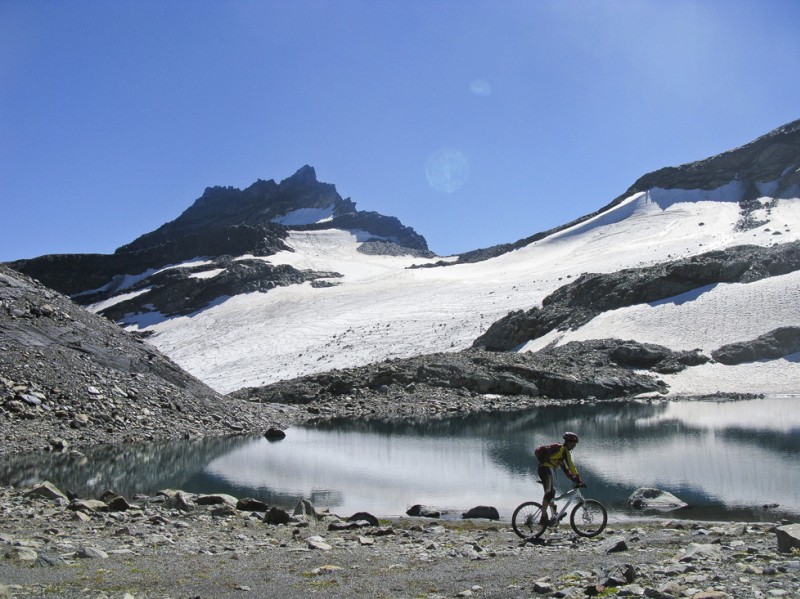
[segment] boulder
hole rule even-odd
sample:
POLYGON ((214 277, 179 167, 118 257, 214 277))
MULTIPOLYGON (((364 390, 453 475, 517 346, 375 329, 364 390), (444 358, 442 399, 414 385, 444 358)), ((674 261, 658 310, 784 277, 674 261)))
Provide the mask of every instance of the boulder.
POLYGON ((293 516, 303 516, 307 519, 312 520, 319 520, 320 517, 315 508, 311 502, 307 500, 300 500, 295 507, 293 512, 293 516))
POLYGON ((28 497, 38 497, 48 499, 63 499, 64 501, 68 501, 67 496, 63 493, 53 484, 48 481, 46 481, 37 485, 25 494, 28 497))
POLYGON ((264 521, 267 524, 273 525, 288 524, 291 520, 291 516, 284 509, 273 507, 265 514, 264 521))
POLYGON ((415 517, 438 518, 442 517, 440 511, 430 507, 417 504, 409 509, 406 513, 409 516, 415 517))
POLYGON ((372 526, 379 526, 379 522, 377 518, 373 515, 369 513, 365 512, 357 512, 348 518, 348 522, 362 521, 366 521, 372 526))
POLYGON ((669 492, 654 488, 638 488, 628 499, 628 504, 635 509, 648 509, 666 511, 687 507, 687 504, 669 492))
POLYGON ((490 506, 476 506, 464 513, 462 513, 462 519, 481 518, 491 520, 499 520, 499 514, 497 508, 490 506))
POLYGON ((230 495, 224 494, 210 494, 206 495, 199 495, 196 501, 197 505, 221 505, 226 504, 234 507, 238 504, 238 499, 230 495))
POLYGON ((309 549, 315 549, 323 551, 328 551, 332 549, 332 546, 326 542, 323 537, 314 535, 316 536, 307 537, 306 542, 309 549))
POLYGON ((629 547, 625 538, 620 536, 621 537, 614 537, 609 540, 606 545, 606 553, 611 553, 624 552, 629 550, 629 547))
POLYGON ((106 559, 110 556, 106 552, 99 548, 95 547, 88 546, 86 547, 82 547, 76 552, 75 557, 83 559, 106 559))
POLYGON ((270 508, 267 504, 259 500, 252 498, 243 498, 238 500, 236 505, 236 509, 242 511, 261 512, 265 512, 270 508))
POLYGON ((177 491, 172 494, 168 494, 164 503, 165 507, 172 509, 177 509, 186 512, 191 511, 196 507, 190 495, 181 491, 177 491))
POLYGON ((109 512, 120 512, 127 511, 132 509, 132 507, 129 503, 124 497, 118 495, 105 499, 107 506, 109 512))
POLYGON ((793 524, 777 527, 776 531, 778 551, 782 553, 790 553, 795 548, 800 549, 800 524, 793 524))
POLYGON ((269 441, 275 441, 285 439, 286 435, 285 431, 275 428, 270 428, 264 433, 264 437, 269 441))

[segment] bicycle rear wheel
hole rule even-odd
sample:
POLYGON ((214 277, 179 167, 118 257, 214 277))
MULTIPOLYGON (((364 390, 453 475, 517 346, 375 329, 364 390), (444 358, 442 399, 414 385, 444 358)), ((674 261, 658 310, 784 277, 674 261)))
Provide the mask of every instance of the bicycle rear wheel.
POLYGON ((522 538, 539 538, 546 528, 546 525, 540 524, 540 519, 542 515, 542 509, 540 504, 536 502, 530 501, 520 504, 514 511, 512 517, 512 528, 517 535, 522 538))
POLYGON ((573 530, 579 535, 585 537, 593 537, 601 533, 604 529, 607 523, 607 512, 605 508, 599 501, 591 499, 586 499, 572 510, 570 517, 570 524, 573 530))

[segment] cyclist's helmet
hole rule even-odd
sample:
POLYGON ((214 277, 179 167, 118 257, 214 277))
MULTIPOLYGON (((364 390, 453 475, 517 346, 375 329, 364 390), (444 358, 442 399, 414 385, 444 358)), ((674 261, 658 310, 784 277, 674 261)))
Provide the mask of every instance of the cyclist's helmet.
POLYGON ((574 442, 578 443, 579 439, 577 434, 573 432, 565 432, 563 436, 564 441, 567 442, 574 442))

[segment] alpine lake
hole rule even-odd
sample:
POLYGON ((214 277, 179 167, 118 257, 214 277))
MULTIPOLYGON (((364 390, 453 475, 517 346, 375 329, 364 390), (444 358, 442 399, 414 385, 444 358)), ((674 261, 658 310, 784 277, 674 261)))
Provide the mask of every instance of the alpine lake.
MULTIPOLYGON (((564 431, 576 431, 582 439, 573 453, 574 462, 587 485, 584 495, 604 502, 612 518, 620 519, 643 515, 629 506, 627 500, 638 487, 654 487, 673 493, 689 506, 669 512, 669 517, 708 520, 768 521, 800 516, 800 397, 769 397, 748 400, 603 402, 542 407, 519 412, 473 415, 442 420, 402 423, 338 421, 288 428, 284 440, 270 441, 263 437, 236 437, 94 448, 84 452, 8 458, 0 468, 0 483, 26 487, 44 479, 83 497, 97 497, 109 489, 132 499, 136 494, 152 495, 163 489, 179 489, 195 493, 226 493, 240 498, 251 497, 291 510, 302 498, 345 517, 364 510, 378 516, 400 516, 416 503, 436 508, 447 518, 461 518, 461 513, 475 506, 496 506, 502 520, 509 520, 514 507, 525 500, 542 501, 533 452, 537 445, 559 441, 564 431)), ((556 478, 558 489, 567 490, 568 480, 560 474, 556 478)))

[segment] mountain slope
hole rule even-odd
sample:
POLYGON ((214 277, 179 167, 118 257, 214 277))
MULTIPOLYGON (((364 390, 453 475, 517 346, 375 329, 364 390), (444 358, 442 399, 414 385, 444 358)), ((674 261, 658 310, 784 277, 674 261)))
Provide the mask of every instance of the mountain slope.
POLYGON ((247 430, 264 430, 274 422, 273 413, 224 398, 199 380, 186 373, 154 347, 108 321, 81 308, 64 296, 17 272, 0 265, 0 439, 0 453, 25 449, 63 448, 103 443, 226 434, 247 430))
MULTIPOLYGON (((752 392, 795 393, 800 374, 796 353, 789 342, 766 363, 727 365, 709 360, 726 345, 755 342, 757 338, 800 325, 794 306, 800 287, 793 257, 787 270, 771 269, 784 247, 791 256, 800 237, 800 120, 721 156, 648 174, 604 209, 559 229, 489 251, 444 260, 422 253, 423 245, 399 235, 383 235, 353 224, 362 217, 349 211, 340 218, 303 199, 281 206, 282 216, 267 212, 252 217, 245 191, 238 194, 235 209, 215 207, 214 195, 124 251, 135 254, 208 229, 220 209, 221 223, 281 227, 278 242, 263 250, 208 258, 142 271, 118 271, 106 287, 78 297, 94 310, 109 315, 127 327, 150 335, 150 341, 191 373, 222 393, 397 359, 464 351, 511 312, 529 313, 593 280, 591 293, 602 296, 613 291, 603 281, 617 281, 630 292, 628 303, 598 302, 590 312, 572 310, 561 320, 545 320, 541 327, 524 329, 497 348, 553 353, 548 368, 569 360, 622 361, 623 368, 635 368, 639 355, 676 353, 682 367, 658 366, 650 374, 675 393, 752 392), (716 262, 733 263, 762 261, 762 278, 714 276, 716 262), (701 256, 707 275, 682 277, 682 285, 659 284, 660 294, 645 293, 644 283, 698 270, 692 259, 701 256), (586 344, 570 354, 558 354, 571 342, 586 344), (698 348, 704 359, 679 356, 698 348), (614 343, 589 344, 612 337, 614 343), (383 240, 374 253, 376 236, 383 240)), ((315 182, 320 198, 331 189, 315 182)), ((308 171, 295 176, 309 184, 308 171)), ((592 378, 590 366, 578 376, 592 378)), ((256 188, 275 189, 261 181, 256 188)))
MULTIPOLYGON (((762 226, 742 228, 742 186, 735 179, 712 189, 649 189, 635 192, 601 213, 511 252, 475 264, 457 264, 437 269, 406 269, 410 265, 431 264, 429 259, 375 257, 369 261, 358 253, 359 238, 336 231, 291 233, 285 242, 294 250, 269 257, 271 264, 288 264, 298 268, 318 268, 343 274, 334 287, 314 288, 307 285, 277 289, 266 294, 238 296, 193 317, 150 323, 132 316, 127 325, 154 331, 153 341, 188 368, 222 391, 273 383, 284 379, 395 358, 467 349, 491 324, 511 311, 539 306, 543 299, 585 272, 610 273, 629 268, 640 268, 746 244, 765 247, 797 241, 800 231, 800 201, 795 197, 757 197, 758 208, 748 212, 762 226), (207 344, 192 339, 214 339, 207 344)), ((733 341, 742 318, 761 320, 769 327, 798 325, 796 316, 770 307, 782 303, 781 295, 796 293, 797 283, 791 278, 777 282, 778 293, 765 296, 761 314, 738 314, 732 299, 708 306, 699 317, 711 331, 726 326, 726 336, 707 334, 708 343, 696 344, 709 352, 718 348, 712 343, 733 341), (782 314, 766 323, 764 314, 782 314)), ((786 392, 794 390, 782 377, 772 377, 772 382, 750 377, 747 390, 786 392)), ((720 373, 708 379, 703 391, 744 391, 737 380, 720 373)), ((784 183, 761 185, 766 190, 781 190, 784 196, 795 190, 789 182, 800 164, 798 160, 781 168, 784 183)), ((649 335, 646 340, 677 350, 692 347, 674 347, 674 336, 649 335)), ((592 337, 616 336, 608 327, 592 337)), ((797 375, 796 366, 790 361, 786 368, 797 375)), ((623 337, 637 339, 636 330, 623 337)), ((674 388, 692 392, 673 381, 674 388)))

